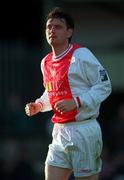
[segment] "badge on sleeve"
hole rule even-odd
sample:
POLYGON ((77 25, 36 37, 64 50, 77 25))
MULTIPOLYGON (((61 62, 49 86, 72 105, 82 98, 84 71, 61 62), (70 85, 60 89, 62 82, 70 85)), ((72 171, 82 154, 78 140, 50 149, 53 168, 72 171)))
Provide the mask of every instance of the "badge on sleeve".
POLYGON ((101 81, 107 81, 108 79, 108 77, 105 69, 99 71, 100 75, 101 81))

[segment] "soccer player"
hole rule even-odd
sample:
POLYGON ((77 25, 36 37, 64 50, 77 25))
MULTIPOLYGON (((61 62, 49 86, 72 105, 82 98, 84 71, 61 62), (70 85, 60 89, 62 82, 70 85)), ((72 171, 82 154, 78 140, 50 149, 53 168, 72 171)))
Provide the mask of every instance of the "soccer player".
POLYGON ((102 139, 101 130, 96 118, 98 117, 99 113, 100 104, 108 97, 111 92, 111 84, 107 72, 89 49, 84 46, 81 46, 77 44, 70 44, 74 29, 74 23, 72 18, 69 14, 64 12, 59 8, 55 8, 48 14, 46 22, 46 38, 53 51, 44 57, 41 63, 41 69, 43 76, 45 90, 42 96, 35 101, 27 104, 25 108, 26 113, 29 117, 41 112, 52 110, 55 112, 52 118, 54 125, 52 136, 53 138, 51 145, 50 143, 45 165, 45 180, 67 180, 73 171, 76 180, 97 180, 99 172, 101 171, 101 161, 100 157, 102 148, 102 139))

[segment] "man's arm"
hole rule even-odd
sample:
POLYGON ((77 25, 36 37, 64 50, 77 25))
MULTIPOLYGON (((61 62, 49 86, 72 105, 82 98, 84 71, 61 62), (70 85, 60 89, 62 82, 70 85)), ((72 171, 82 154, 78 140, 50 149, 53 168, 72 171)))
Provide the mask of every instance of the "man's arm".
POLYGON ((87 78, 89 86, 90 87, 88 91, 84 93, 83 93, 79 96, 79 100, 81 105, 82 106, 88 110, 92 110, 99 105, 110 95, 111 91, 111 83, 108 75, 105 69, 104 68, 92 53, 87 48, 86 51, 86 59, 82 59, 84 60, 79 62, 83 63, 80 65, 83 69, 87 78))
POLYGON ((38 99, 37 98, 35 102, 31 102, 27 104, 26 103, 25 111, 28 116, 32 116, 40 112, 43 112, 52 110, 52 108, 50 104, 48 96, 47 91, 44 91, 43 95, 39 98, 38 99))

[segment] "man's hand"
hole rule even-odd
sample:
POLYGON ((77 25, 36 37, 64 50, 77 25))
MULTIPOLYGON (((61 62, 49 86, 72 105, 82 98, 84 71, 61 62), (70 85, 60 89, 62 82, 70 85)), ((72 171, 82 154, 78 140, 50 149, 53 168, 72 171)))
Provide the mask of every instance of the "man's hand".
POLYGON ((61 100, 55 103, 55 106, 54 106, 56 110, 60 112, 61 114, 65 113, 74 109, 76 109, 76 107, 77 107, 74 99, 69 99, 65 100, 61 100))
POLYGON ((39 111, 40 113, 41 108, 41 104, 40 103, 36 103, 33 102, 26 104, 25 111, 28 116, 32 116, 38 113, 39 111))

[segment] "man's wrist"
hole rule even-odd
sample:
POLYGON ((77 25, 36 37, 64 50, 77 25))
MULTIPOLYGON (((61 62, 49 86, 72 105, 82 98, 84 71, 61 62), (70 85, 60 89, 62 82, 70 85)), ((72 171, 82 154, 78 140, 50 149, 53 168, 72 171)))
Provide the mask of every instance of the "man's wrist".
POLYGON ((36 102, 36 103, 39 107, 40 112, 43 108, 43 104, 40 102, 36 102))

